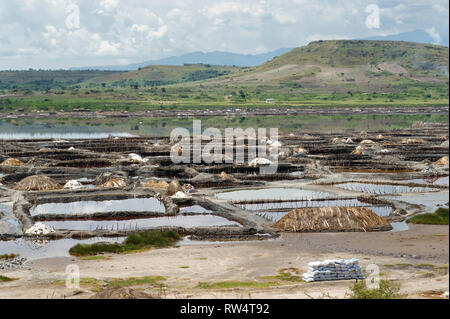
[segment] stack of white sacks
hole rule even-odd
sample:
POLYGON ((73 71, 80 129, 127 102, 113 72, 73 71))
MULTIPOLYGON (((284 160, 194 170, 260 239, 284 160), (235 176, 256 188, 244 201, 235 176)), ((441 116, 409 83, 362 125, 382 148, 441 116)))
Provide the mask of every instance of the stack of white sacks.
POLYGON ((326 260, 322 262, 319 261, 315 262, 310 262, 308 265, 308 272, 304 273, 302 277, 305 282, 319 281, 336 280, 360 279, 364 279, 364 275, 360 266, 359 265, 359 259, 353 258, 349 260, 340 259, 342 260, 326 260))

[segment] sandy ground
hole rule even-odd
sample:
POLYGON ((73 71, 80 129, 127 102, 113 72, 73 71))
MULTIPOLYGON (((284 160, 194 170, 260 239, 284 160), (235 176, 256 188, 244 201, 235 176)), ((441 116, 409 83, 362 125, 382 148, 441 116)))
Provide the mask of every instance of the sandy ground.
MULTIPOLYGON (((26 268, 8 272, 0 270, 0 274, 19 279, 14 281, 0 284, 0 298, 89 298, 94 294, 87 286, 76 289, 67 289, 64 285, 51 283, 57 279, 64 280, 66 265, 75 264, 79 266, 81 277, 104 279, 151 276, 163 276, 167 278, 163 298, 299 298, 320 297, 325 293, 337 297, 344 297, 353 281, 315 282, 311 283, 297 282, 283 282, 276 286, 262 289, 248 288, 217 289, 211 290, 196 287, 199 282, 240 281, 262 281, 259 277, 275 275, 281 268, 298 268, 302 272, 306 270, 308 262, 312 261, 336 258, 359 258, 361 266, 365 269, 369 264, 375 264, 380 268, 381 277, 400 283, 403 292, 409 294, 410 298, 430 297, 432 291, 435 295, 449 290, 448 262, 449 262, 448 238, 449 230, 448 226, 412 225, 404 232, 284 234, 278 239, 267 241, 204 243, 132 254, 111 256, 111 260, 83 260, 69 257, 34 260, 27 263, 26 268)), ((143 286, 144 291, 161 295, 162 289, 143 286)))

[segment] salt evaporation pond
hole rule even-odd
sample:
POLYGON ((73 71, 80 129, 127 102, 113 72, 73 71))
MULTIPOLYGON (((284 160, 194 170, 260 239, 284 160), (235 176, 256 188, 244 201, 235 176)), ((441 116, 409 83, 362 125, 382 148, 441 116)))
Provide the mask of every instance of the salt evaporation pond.
POLYGON ((313 207, 334 207, 338 206, 347 207, 358 207, 369 206, 370 204, 363 203, 356 199, 334 199, 330 200, 318 200, 296 201, 275 202, 263 203, 235 204, 240 208, 251 211, 268 210, 280 210, 300 208, 313 207))
POLYGON ((34 206, 30 211, 31 216, 46 215, 87 215, 97 213, 130 212, 149 212, 164 213, 165 209, 163 204, 155 198, 133 198, 131 199, 99 201, 80 201, 65 203, 47 203, 34 206))
POLYGON ((443 177, 439 177, 436 179, 432 178, 426 179, 415 179, 401 180, 401 182, 408 183, 428 184, 431 185, 449 185, 449 176, 445 176, 443 177))
POLYGON ((0 254, 18 254, 22 257, 32 260, 34 259, 58 257, 69 257, 69 249, 78 244, 89 244, 101 242, 120 243, 125 239, 123 238, 105 238, 97 237, 84 240, 68 239, 53 240, 49 241, 41 240, 40 241, 24 239, 23 238, 7 241, 0 241, 0 254))
POLYGON ((120 220, 75 220, 53 221, 44 221, 45 224, 50 226, 57 230, 95 230, 99 229, 108 230, 127 230, 132 231, 156 228, 159 227, 182 227, 186 228, 203 227, 237 226, 241 226, 240 224, 222 217, 214 215, 190 215, 188 216, 179 215, 175 216, 120 220))
POLYGON ((324 198, 330 197, 332 194, 325 192, 320 192, 316 191, 292 188, 265 188, 263 189, 253 189, 233 191, 224 192, 215 194, 216 198, 220 199, 236 201, 268 200, 308 200, 324 198))
POLYGON ((422 205, 426 206, 426 212, 433 212, 439 208, 443 206, 449 202, 449 191, 444 191, 446 192, 442 192, 423 194, 416 194, 412 195, 410 194, 399 196, 383 196, 384 199, 389 200, 394 200, 406 202, 411 204, 422 205))
POLYGON ((349 182, 347 183, 337 184, 333 186, 335 187, 352 191, 368 193, 373 194, 394 194, 401 193, 422 192, 427 192, 438 191, 438 189, 429 187, 416 187, 402 186, 382 184, 359 183, 357 182, 349 182))

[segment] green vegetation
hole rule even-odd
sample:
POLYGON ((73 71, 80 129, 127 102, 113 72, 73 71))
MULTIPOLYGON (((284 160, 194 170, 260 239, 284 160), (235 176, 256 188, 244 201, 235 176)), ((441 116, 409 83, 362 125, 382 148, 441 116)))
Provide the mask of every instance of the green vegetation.
POLYGON ((153 285, 151 286, 161 285, 161 282, 166 280, 166 278, 162 276, 146 276, 144 277, 132 277, 124 279, 112 279, 114 280, 108 282, 108 286, 111 287, 124 287, 142 285, 153 285))
MULTIPOLYGON (((134 277, 118 279, 119 278, 108 280, 101 280, 94 278, 86 278, 84 277, 80 278, 80 287, 85 287, 89 289, 94 292, 99 292, 106 288, 114 287, 118 287, 139 286, 148 285, 156 287, 160 287, 164 284, 161 283, 167 279, 161 276, 146 276, 144 277, 134 277)), ((55 285, 64 285, 65 281, 60 280, 52 282, 55 285)))
POLYGON ((94 78, 108 76, 118 72, 112 71, 95 71, 91 70, 81 71, 53 70, 33 70, 32 69, 25 71, 0 71, 0 90, 17 91, 23 91, 30 94, 33 91, 65 90, 69 88, 77 88, 81 87, 79 84, 87 80, 94 78))
POLYGON ((355 107, 359 108, 371 106, 431 106, 448 105, 448 56, 449 48, 441 46, 404 42, 382 41, 318 41, 291 51, 259 66, 251 68, 226 67, 197 64, 181 66, 148 66, 135 71, 123 72, 99 71, 0 71, 0 100, 0 112, 33 111, 57 112, 87 109, 93 112, 117 110, 128 111, 144 110, 221 109, 232 107, 244 108, 313 107, 355 107), (265 103, 266 99, 273 99, 275 103, 265 103))
POLYGON ((99 255, 94 255, 90 256, 86 256, 79 258, 82 260, 110 260, 111 258, 111 257, 99 255))
POLYGON ((7 282, 12 281, 17 279, 7 277, 5 276, 0 275, 0 283, 3 282, 7 282))
POLYGON ((248 281, 224 281, 222 282, 211 283, 203 282, 198 283, 197 288, 206 289, 221 289, 242 288, 266 288, 275 286, 279 286, 281 284, 278 282, 268 282, 248 281))
POLYGON ((438 208, 434 213, 430 213, 413 216, 413 217, 407 220, 407 223, 420 224, 446 225, 449 225, 449 209, 447 208, 438 208))
POLYGON ((175 244, 180 239, 180 235, 178 233, 171 231, 166 231, 162 232, 158 231, 147 231, 130 234, 123 243, 105 243, 83 244, 77 244, 69 250, 69 253, 74 256, 90 256, 105 253, 122 253, 142 251, 143 250, 153 248, 160 248, 169 247, 175 244))
POLYGON ((282 281, 295 282, 301 282, 303 281, 300 275, 301 272, 302 271, 296 268, 284 268, 279 270, 278 269, 278 274, 273 276, 263 276, 259 278, 261 279, 276 280, 282 281))
POLYGON ((0 256, 0 260, 10 260, 15 258, 19 256, 18 254, 1 254, 0 256))
POLYGON ((350 289, 351 292, 346 294, 346 297, 350 299, 399 299, 407 297, 405 294, 400 294, 400 289, 399 285, 393 283, 385 279, 379 281, 379 288, 368 288, 366 282, 367 281, 357 281, 350 289))

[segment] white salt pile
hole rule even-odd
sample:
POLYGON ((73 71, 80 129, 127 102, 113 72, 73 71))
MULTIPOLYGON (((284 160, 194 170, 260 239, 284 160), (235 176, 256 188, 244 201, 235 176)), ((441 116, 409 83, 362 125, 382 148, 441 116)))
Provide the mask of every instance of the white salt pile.
POLYGON ((47 235, 47 234, 55 232, 55 231, 52 227, 40 222, 37 222, 25 232, 26 234, 41 235, 47 235))
POLYGON ((308 272, 304 273, 302 277, 305 282, 320 281, 337 280, 360 279, 364 279, 364 275, 360 266, 359 265, 359 259, 353 258, 349 260, 340 259, 342 260, 326 260, 322 262, 319 261, 315 262, 310 262, 308 265, 308 272))

